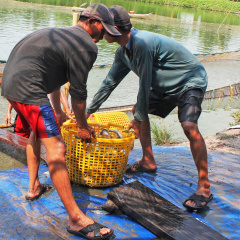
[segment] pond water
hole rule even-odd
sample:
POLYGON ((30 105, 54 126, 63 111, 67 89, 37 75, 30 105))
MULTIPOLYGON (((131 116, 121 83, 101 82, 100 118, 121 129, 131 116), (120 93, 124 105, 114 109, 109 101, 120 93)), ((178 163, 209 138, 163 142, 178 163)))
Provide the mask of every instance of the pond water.
POLYGON ((21 167, 25 166, 26 165, 22 163, 13 158, 6 154, 0 151, 0 170, 6 170, 14 168, 21 167))
POLYGON ((102 3, 109 7, 113 5, 120 5, 124 7, 128 12, 133 11, 138 14, 143 14, 152 13, 156 15, 186 20, 190 22, 196 21, 199 22, 218 23, 222 23, 224 18, 224 24, 240 25, 239 20, 239 16, 231 14, 225 20, 225 16, 229 13, 215 12, 207 11, 191 8, 184 8, 176 6, 157 4, 149 3, 145 3, 141 1, 113 0, 56 0, 58 1, 52 0, 18 0, 16 1, 23 2, 42 4, 51 5, 65 6, 74 7, 72 6, 78 7, 82 5, 85 7, 91 4, 96 3, 102 3))
MULTIPOLYGON (((153 16, 147 19, 140 19, 132 18, 133 26, 139 29, 148 30, 166 35, 175 39, 184 45, 193 53, 203 53, 224 52, 233 51, 240 48, 240 21, 240 17, 232 14, 227 17, 225 13, 201 11, 197 11, 193 9, 185 8, 172 7, 164 5, 142 3, 133 1, 100 0, 108 6, 115 4, 122 5, 129 11, 133 10, 137 13, 143 13, 154 12, 153 16), (220 25, 226 17, 226 24, 220 25)), ((1 45, 0 52, 0 59, 7 60, 12 49, 24 36, 38 29, 46 27, 63 27, 72 25, 72 15, 71 6, 79 6, 86 1, 78 0, 73 1, 69 0, 60 0, 56 1, 48 0, 30 0, 41 4, 34 4, 10 0, 0 0, 0 41, 1 45), (53 3, 66 6, 60 6, 42 5, 53 3)), ((203 63, 208 73, 209 79, 208 90, 239 82, 240 71, 239 62, 224 62, 216 64, 213 62, 203 63)), ((108 107, 126 105, 135 103, 138 86, 138 78, 134 73, 130 73, 113 93, 108 101, 104 103, 103 107, 108 107)), ((93 68, 90 72, 88 82, 88 101, 90 101, 100 85, 109 70, 109 66, 104 68, 93 68)), ((106 64, 112 64, 114 57, 114 53, 118 46, 117 44, 108 44, 105 39, 98 43, 99 54, 95 65, 106 64)), ((0 103, 1 110, 5 112, 6 106, 6 102, 1 100, 0 103)), ((90 1, 86 2, 88 7, 90 1)), ((93 3, 99 1, 91 1, 93 3)))
MULTIPOLYGON (((199 54, 234 51, 240 48, 240 18, 236 15, 230 15, 226 17, 225 13, 208 12, 158 5, 154 5, 136 2, 122 1, 100 0, 108 6, 115 4, 124 6, 128 11, 133 10, 137 13, 145 13, 154 12, 153 16, 146 19, 140 19, 132 18, 134 28, 156 32, 166 35, 175 39, 184 45, 194 54, 199 54), (226 20, 222 26, 221 24, 225 18, 226 20)), ((72 25, 72 17, 71 5, 80 6, 84 1, 57 1, 58 5, 64 4, 70 7, 54 6, 26 3, 9 0, 0 0, 0 59, 7 60, 12 49, 24 36, 38 29, 49 27, 63 27, 72 25)), ((209 78, 208 90, 228 85, 239 82, 240 70, 239 65, 239 61, 231 62, 222 61, 224 62, 213 63, 215 62, 203 63, 207 70, 209 78)), ((126 105, 135 103, 138 89, 138 78, 134 73, 130 73, 112 94, 102 107, 109 107, 126 105)), ((231 120, 231 111, 218 110, 214 112, 203 112, 200 122, 200 128, 204 136, 209 136, 228 127, 231 120)), ((88 83, 88 102, 91 100, 109 70, 109 67, 102 68, 96 67, 90 71, 88 83)), ((104 40, 98 43, 99 54, 95 65, 106 64, 112 64, 114 57, 114 53, 118 46, 115 44, 109 44, 104 40)), ((165 119, 166 126, 174 128, 176 139, 185 140, 185 139, 175 113, 165 119)), ((7 107, 7 101, 0 96, 0 124, 4 124, 4 118, 7 107)), ((41 3, 50 3, 50 1, 41 0, 41 3)), ((0 159, 6 157, 1 155, 0 159)), ((15 114, 13 110, 13 120, 15 114)))
MULTIPOLYGON (((133 10, 137 13, 145 13, 154 12, 151 18, 143 19, 132 18, 133 26, 138 29, 142 29, 159 33, 166 35, 175 39, 187 47, 193 53, 208 53, 233 51, 240 48, 240 16, 231 14, 226 17, 226 13, 199 11, 193 9, 172 7, 164 5, 153 4, 149 4, 137 2, 106 0, 100 0, 108 6, 115 4, 124 6, 128 11, 133 10), (221 25, 222 21, 225 24, 221 25)), ((39 4, 33 4, 8 0, 0 0, 0 34, 1 38, 0 59, 7 60, 12 49, 18 41, 28 34, 38 29, 46 27, 63 27, 72 25, 72 14, 71 7, 43 5, 39 4)), ((108 44, 105 40, 98 43, 99 55, 96 64, 107 64, 112 63, 115 51, 118 46, 115 44, 108 44)), ((80 6, 84 1, 47 1, 42 0, 35 2, 46 3, 54 2, 60 5, 63 3, 68 6, 80 6)), ((93 3, 99 1, 91 1, 93 3)))

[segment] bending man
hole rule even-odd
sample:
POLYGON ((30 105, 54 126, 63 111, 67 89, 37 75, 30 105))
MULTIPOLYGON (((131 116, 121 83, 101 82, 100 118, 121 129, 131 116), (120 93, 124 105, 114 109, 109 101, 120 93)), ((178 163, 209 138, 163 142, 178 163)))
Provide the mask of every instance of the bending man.
POLYGON ((77 205, 73 196, 71 187, 65 162, 65 146, 60 131, 58 122, 61 123, 66 117, 61 108, 60 103, 60 87, 68 81, 70 82, 70 91, 72 106, 77 121, 79 138, 86 142, 90 142, 94 132, 87 123, 85 117, 85 110, 87 94, 86 84, 88 75, 97 57, 97 48, 96 43, 103 38, 106 31, 115 36, 121 35, 113 26, 113 18, 110 12, 106 6, 101 4, 95 4, 88 7, 81 15, 77 26, 62 28, 49 28, 36 31, 22 39, 15 47, 11 53, 4 70, 2 80, 2 95, 7 98, 18 114, 24 127, 32 129, 27 147, 27 158, 29 174, 29 190, 26 196, 26 200, 34 200, 50 189, 39 182, 38 173, 40 161, 40 143, 42 142, 46 148, 47 159, 50 175, 53 183, 69 215, 68 231, 73 234, 90 239, 95 236, 99 239, 105 238, 112 235, 113 231, 97 223, 84 215, 77 205), (54 114, 47 95, 52 92, 52 104, 56 114, 54 114))
POLYGON ((143 152, 142 160, 128 166, 126 172, 130 173, 145 172, 152 173, 156 171, 156 164, 153 153, 151 143, 150 126, 148 113, 164 118, 176 107, 178 107, 178 117, 184 132, 190 142, 191 150, 198 172, 198 187, 195 193, 184 202, 184 206, 190 210, 198 210, 212 200, 212 196, 210 190, 210 184, 208 179, 207 160, 207 152, 204 140, 199 131, 197 122, 201 112, 201 105, 207 85, 207 74, 201 63, 186 48, 176 41, 168 37, 158 34, 146 31, 142 31, 132 28, 129 16, 125 9, 119 6, 114 6, 109 8, 114 15, 114 21, 116 29, 123 35, 116 37, 106 33, 105 37, 109 43, 116 42, 120 45, 116 52, 114 62, 109 72, 91 103, 87 108, 87 116, 96 111, 123 79, 131 70, 135 72, 139 78, 139 89, 137 98, 137 102, 133 109, 134 118, 129 127, 134 129, 137 137, 139 136, 143 152))

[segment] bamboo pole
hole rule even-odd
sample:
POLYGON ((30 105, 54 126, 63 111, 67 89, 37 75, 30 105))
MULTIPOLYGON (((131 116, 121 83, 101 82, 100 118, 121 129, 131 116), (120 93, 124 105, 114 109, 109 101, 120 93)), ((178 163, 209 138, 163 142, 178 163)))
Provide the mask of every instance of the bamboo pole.
POLYGON ((78 13, 73 13, 73 20, 72 24, 73 26, 77 25, 80 14, 78 13))
POLYGON ((0 128, 9 128, 14 126, 14 124, 12 124, 9 126, 5 124, 1 125, 0 124, 0 128))

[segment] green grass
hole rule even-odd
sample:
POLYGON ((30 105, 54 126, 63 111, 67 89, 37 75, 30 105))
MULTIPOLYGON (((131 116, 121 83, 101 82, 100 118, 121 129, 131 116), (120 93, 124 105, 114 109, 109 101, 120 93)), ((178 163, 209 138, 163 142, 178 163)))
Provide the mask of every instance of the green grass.
MULTIPOLYGON (((240 12, 240 1, 236 2, 229 0, 129 0, 125 2, 133 3, 135 2, 153 4, 162 4, 176 6, 182 7, 193 8, 204 10, 222 11, 225 12, 240 12)), ((44 4, 56 5, 65 6, 80 6, 83 1, 81 0, 16 0, 19 1, 44 4)), ((103 4, 110 5, 111 5, 116 2, 118 6, 119 5, 119 1, 115 0, 110 0, 108 4, 107 0, 99 0, 96 2, 102 2, 103 4)), ((90 1, 86 0, 86 2, 90 3, 90 1)), ((93 0, 92 3, 96 1, 97 0, 93 0)))
POLYGON ((222 134, 218 136, 218 139, 221 140, 227 140, 233 138, 233 136, 225 134, 222 134))
POLYGON ((239 12, 240 10, 240 2, 236 2, 229 0, 134 0, 132 1, 145 2, 159 4, 167 4, 176 6, 187 7, 205 10, 221 11, 228 12, 228 11, 235 12, 239 12))
POLYGON ((229 124, 231 125, 233 125, 231 126, 240 124, 240 110, 239 110, 235 112, 230 115, 230 116, 234 118, 234 123, 229 124))
POLYGON ((158 145, 162 145, 173 142, 174 141, 172 135, 173 137, 172 131, 166 128, 166 127, 162 122, 156 123, 155 121, 151 121, 151 132, 152 138, 155 144, 158 145))

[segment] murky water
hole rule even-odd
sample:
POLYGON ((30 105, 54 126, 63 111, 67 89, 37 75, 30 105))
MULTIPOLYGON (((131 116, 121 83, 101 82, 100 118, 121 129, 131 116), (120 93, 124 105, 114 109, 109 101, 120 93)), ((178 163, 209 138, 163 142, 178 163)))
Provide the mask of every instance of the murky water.
MULTIPOLYGON (((137 11, 147 11, 157 13, 147 19, 139 19, 133 18, 132 21, 134 27, 163 34, 175 39, 184 45, 193 53, 206 53, 232 51, 240 48, 240 18, 236 15, 229 15, 223 25, 220 25, 227 16, 223 13, 213 13, 172 7, 159 5, 155 5, 155 11, 141 3, 135 3, 139 5, 130 5, 137 11)), ((71 7, 66 7, 43 5, 26 3, 9 0, 0 0, 0 34, 1 38, 0 59, 7 60, 12 49, 18 41, 26 35, 38 29, 48 27, 63 27, 72 25, 72 16, 71 7)), ((99 54, 96 65, 112 63, 117 44, 108 44, 105 40, 98 43, 99 54)), ((114 1, 101 1, 108 6, 114 4, 121 4, 114 1)), ((131 6, 124 1, 123 6, 125 3, 127 9, 131 6)), ((154 8, 154 5, 150 7, 154 8)))
MULTIPOLYGON (((132 19, 134 27, 163 34, 174 38, 190 49, 191 53, 201 53, 224 52, 235 50, 240 48, 240 26, 237 25, 237 18, 234 17, 232 21, 235 25, 227 25, 223 24, 219 30, 220 23, 226 15, 218 13, 211 13, 217 16, 218 20, 214 23, 206 23, 204 17, 196 16, 196 12, 192 13, 188 10, 174 11, 174 17, 170 17, 168 12, 165 17, 156 15, 150 18, 142 20, 136 19, 132 19)), ((46 27, 62 27, 72 25, 72 15, 71 8, 67 7, 47 6, 17 2, 10 0, 0 0, 0 41, 1 45, 0 52, 0 59, 6 60, 15 44, 22 38, 29 33, 38 29, 46 27)), ((209 75, 209 81, 208 90, 228 85, 239 82, 240 70, 239 65, 239 61, 223 61, 218 63, 212 62, 203 63, 209 75)), ((134 73, 130 73, 112 94, 102 107, 111 107, 132 104, 136 102, 138 87, 138 78, 134 73)), ((203 112, 199 124, 200 130, 204 136, 214 135, 215 133, 227 128, 232 120, 230 116, 231 111, 225 111, 221 110, 203 112)), ((104 68, 93 68, 89 74, 88 87, 88 103, 90 102, 109 70, 109 66, 104 68)), ((104 64, 111 64, 113 60, 115 51, 118 46, 115 44, 109 44, 104 40, 98 43, 99 55, 95 65, 104 64)), ((163 121, 166 125, 174 130, 175 139, 182 140, 186 140, 177 118, 177 114, 171 114, 163 121)), ((19 163, 11 159, 8 162, 5 155, 0 155, 0 159, 3 159, 3 164, 0 164, 0 169, 4 169, 14 167, 19 167, 19 163)), ((7 108, 7 101, 0 96, 0 124, 4 124, 4 119, 7 108)), ((135 148, 140 147, 139 143, 135 143, 135 148)), ((12 118, 14 121, 15 113, 13 110, 12 118)))
POLYGON ((0 151, 0 170, 6 170, 14 168, 26 166, 24 164, 11 157, 0 151))
MULTIPOLYGON (((240 25, 239 19, 238 15, 232 14, 228 14, 228 12, 217 12, 207 11, 191 8, 184 8, 176 6, 157 4, 153 4, 154 1, 149 1, 149 3, 144 1, 114 0, 101 0, 100 2, 106 5, 106 6, 119 5, 123 6, 128 12, 133 11, 138 14, 142 14, 151 13, 157 15, 162 16, 179 19, 190 22, 196 21, 199 22, 218 23, 222 23, 234 25, 240 25)), ((99 3, 99 0, 62 0, 58 1, 52 0, 18 0, 16 1, 23 2, 52 5, 66 6, 73 7, 73 6, 78 7, 84 4, 84 8, 90 4, 99 3)))

